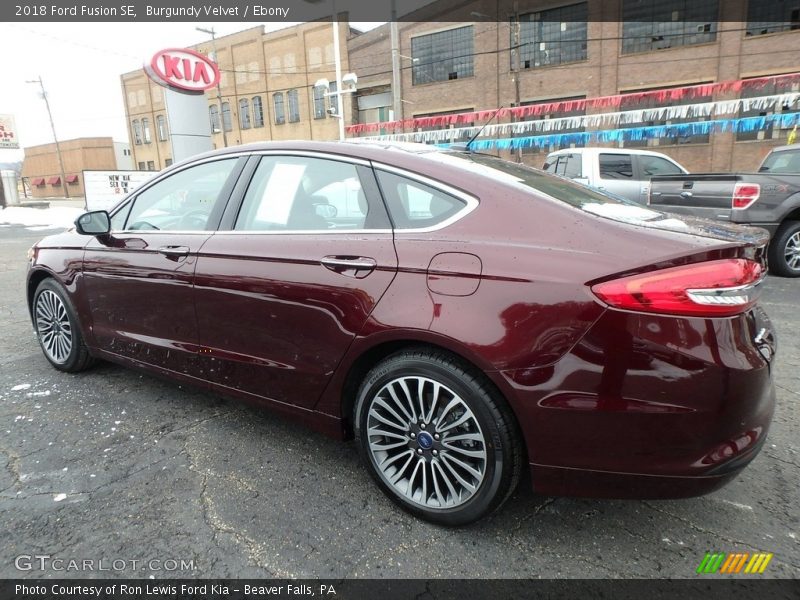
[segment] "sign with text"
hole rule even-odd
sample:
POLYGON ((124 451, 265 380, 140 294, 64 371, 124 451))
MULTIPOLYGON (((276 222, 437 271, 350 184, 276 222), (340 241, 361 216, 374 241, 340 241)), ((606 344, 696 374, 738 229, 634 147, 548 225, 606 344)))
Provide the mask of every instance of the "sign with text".
POLYGON ((86 210, 108 210, 114 207, 119 201, 156 175, 157 171, 97 171, 83 170, 86 210))
POLYGON ((146 72, 156 83, 187 92, 200 93, 216 86, 220 76, 217 64, 202 54, 190 49, 182 49, 172 48, 159 51, 154 55, 146 72))
POLYGON ((19 145, 14 118, 12 115, 6 115, 0 114, 0 149, 19 149, 19 145))

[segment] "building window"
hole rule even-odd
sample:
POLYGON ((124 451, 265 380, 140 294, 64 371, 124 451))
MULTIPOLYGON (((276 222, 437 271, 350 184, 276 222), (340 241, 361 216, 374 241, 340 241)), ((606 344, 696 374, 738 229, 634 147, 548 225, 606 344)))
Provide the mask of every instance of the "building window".
POLYGON ((147 170, 151 171, 155 171, 155 165, 154 161, 147 161, 147 170))
POLYGON ((249 99, 243 98, 239 100, 239 111, 240 129, 249 129, 251 126, 250 110, 249 103, 249 99))
POLYGON ((628 54, 713 42, 716 38, 719 0, 623 0, 622 17, 623 22, 622 35, 622 54, 628 54))
POLYGON ((142 161, 141 161, 139 162, 138 163, 138 170, 142 171, 146 170, 146 163, 142 161))
POLYGON ((749 0, 748 5, 746 36, 751 36, 800 29, 800 2, 774 2, 754 0, 749 0))
MULTIPOLYGON (((565 108, 559 109, 557 105, 549 113, 525 117, 523 121, 549 120, 554 119, 582 116, 586 114, 585 107, 578 109, 569 109, 565 108)), ((559 149, 581 147, 585 147, 585 139, 581 136, 579 140, 565 140, 558 144, 552 144, 540 147, 535 146, 525 147, 521 149, 522 154, 537 154, 543 151, 550 152, 559 149)), ((550 131, 541 131, 535 130, 515 135, 515 137, 526 137, 530 136, 564 134, 585 132, 585 126, 577 126, 573 127, 559 127, 550 131)), ((577 100, 582 100, 586 96, 576 96, 526 102, 519 103, 522 107, 537 104, 566 103, 577 100)))
POLYGON ((159 141, 167 141, 168 137, 168 132, 167 128, 166 119, 164 115, 158 115, 156 118, 157 132, 159 141))
POLYGON ((284 96, 282 92, 276 92, 273 96, 274 111, 275 119, 275 123, 279 125, 285 123, 284 96))
POLYGON ((325 91, 323 87, 312 87, 313 99, 314 119, 322 119, 326 117, 325 95, 325 91))
MULTIPOLYGON (((626 139, 623 143, 624 148, 674 145, 680 145, 694 143, 709 143, 709 133, 694 135, 680 135, 674 134, 656 138, 626 139)), ((697 109, 689 108, 685 117, 670 119, 660 119, 628 123, 619 123, 619 128, 623 129, 676 124, 709 120, 709 116, 704 116, 697 109)), ((647 110, 666 106, 653 97, 641 99, 632 99, 623 97, 620 106, 619 111, 647 110)), ((700 104, 713 101, 712 95, 700 96, 691 96, 687 95, 680 99, 669 101, 669 106, 676 106, 700 104)), ((656 88, 629 90, 623 93, 635 93, 682 86, 669 86, 662 88, 656 88)), ((700 85, 708 82, 699 82, 685 85, 700 85)))
POLYGON ((225 131, 232 131, 232 124, 230 104, 229 102, 224 102, 222 105, 222 120, 223 126, 225 131))
POLYGON ((333 81, 329 83, 328 94, 328 115, 332 117, 338 116, 338 101, 339 97, 337 93, 338 89, 337 82, 333 81))
MULTIPOLYGON (((795 81, 778 79, 765 84, 751 85, 743 84, 740 94, 740 98, 751 98, 755 97, 799 93, 800 85, 795 81)), ((766 116, 776 114, 800 112, 800 105, 799 101, 781 103, 774 99, 765 106, 748 110, 740 110, 738 117, 743 118, 766 116)), ((751 131, 740 131, 736 133, 736 141, 759 140, 770 140, 776 137, 785 139, 789 132, 782 132, 774 127, 774 121, 767 120, 762 128, 751 131)))
POLYGON ((297 90, 290 90, 287 92, 289 115, 289 122, 299 122, 300 120, 299 96, 297 90))
POLYGON ((264 126, 264 121, 263 108, 261 96, 256 96, 252 98, 253 116, 253 127, 259 128, 264 126))
MULTIPOLYGON (((519 42, 520 68, 526 69, 579 61, 587 60, 587 34, 588 4, 584 2, 529 14, 521 15, 519 26, 519 42)), ((511 44, 514 44, 514 25, 512 21, 511 44)))
POLYGON ((173 163, 173 159, 169 158, 165 158, 165 168, 171 166, 173 163))
POLYGON ((139 120, 132 120, 132 127, 134 139, 134 145, 142 145, 142 135, 141 126, 139 120))
POLYGON ((209 107, 209 115, 212 133, 216 133, 221 131, 221 128, 219 114, 219 107, 215 104, 209 107))
POLYGON ((472 25, 430 34, 413 37, 411 41, 411 51, 413 60, 412 75, 412 84, 415 85, 470 77, 474 75, 473 54, 474 43, 473 34, 473 26, 472 25))
POLYGON ((142 137, 145 144, 150 144, 152 141, 149 119, 144 117, 141 122, 142 124, 142 137))

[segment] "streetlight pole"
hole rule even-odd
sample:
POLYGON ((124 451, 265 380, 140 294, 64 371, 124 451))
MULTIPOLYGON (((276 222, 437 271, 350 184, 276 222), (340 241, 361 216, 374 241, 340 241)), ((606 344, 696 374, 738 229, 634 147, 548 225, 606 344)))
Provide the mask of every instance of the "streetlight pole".
POLYGON ((53 136, 56 148, 60 171, 60 179, 65 199, 70 197, 65 179, 65 170, 60 146, 56 132, 47 94, 40 74, 37 80, 29 80, 25 83, 39 84, 41 90, 41 94, 46 106, 53 136))
POLYGON ((339 41, 339 30, 338 15, 336 11, 336 1, 332 0, 332 15, 333 37, 335 68, 335 74, 337 85, 337 93, 336 97, 337 101, 338 128, 340 141, 344 141, 345 137, 345 128, 343 108, 342 87, 342 76, 341 59, 339 41))
MULTIPOLYGON (((224 147, 228 148, 228 143, 224 120, 223 105, 220 81, 222 77, 218 78, 216 87, 219 112, 219 118, 220 128, 222 132, 224 147)), ((196 30, 210 35, 212 40, 212 46, 214 53, 214 60, 219 69, 219 60, 215 37, 215 28, 207 29, 196 26, 196 30)))

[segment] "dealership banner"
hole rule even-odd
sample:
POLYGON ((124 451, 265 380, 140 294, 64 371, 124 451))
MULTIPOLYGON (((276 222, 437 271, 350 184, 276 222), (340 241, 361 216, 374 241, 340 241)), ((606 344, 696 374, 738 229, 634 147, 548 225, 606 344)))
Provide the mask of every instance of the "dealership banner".
POLYGON ((0 114, 0 149, 19 149, 19 145, 14 118, 12 115, 6 115, 0 114))
POLYGON ((157 174, 153 171, 100 171, 84 170, 83 175, 86 206, 86 210, 107 210, 113 207, 116 203, 157 174))

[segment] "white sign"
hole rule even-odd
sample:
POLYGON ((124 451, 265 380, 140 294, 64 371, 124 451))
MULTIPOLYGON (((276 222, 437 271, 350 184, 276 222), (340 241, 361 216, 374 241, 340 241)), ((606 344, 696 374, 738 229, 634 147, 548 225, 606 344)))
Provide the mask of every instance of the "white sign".
POLYGON ((12 115, 4 115, 0 114, 0 149, 19 149, 19 145, 14 118, 12 115))
POLYGON ((134 191, 158 173, 154 171, 90 171, 84 170, 83 174, 86 206, 86 210, 109 210, 130 193, 134 191))

